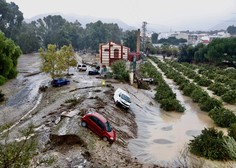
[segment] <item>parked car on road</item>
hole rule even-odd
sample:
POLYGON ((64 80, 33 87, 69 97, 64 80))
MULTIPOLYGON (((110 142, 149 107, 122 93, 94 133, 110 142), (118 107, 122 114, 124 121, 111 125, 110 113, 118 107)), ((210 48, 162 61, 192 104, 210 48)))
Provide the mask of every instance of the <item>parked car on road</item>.
POLYGON ((100 74, 98 70, 96 69, 88 71, 88 75, 99 75, 100 74))
POLYGON ((87 66, 84 64, 79 64, 77 67, 78 71, 86 71, 87 70, 87 66))
POLYGON ((113 97, 116 105, 120 105, 118 104, 122 105, 124 108, 128 108, 130 107, 131 101, 130 97, 126 91, 125 91, 120 88, 118 88, 115 92, 113 97))
POLYGON ((90 129, 91 130, 105 141, 110 141, 108 142, 113 143, 116 139, 116 133, 114 129, 112 129, 107 119, 100 114, 96 112, 91 112, 89 113, 84 115, 81 119, 81 125, 90 129))
POLYGON ((61 86, 70 84, 70 81, 68 79, 58 78, 59 79, 55 79, 51 81, 51 85, 54 87, 60 87, 61 86))

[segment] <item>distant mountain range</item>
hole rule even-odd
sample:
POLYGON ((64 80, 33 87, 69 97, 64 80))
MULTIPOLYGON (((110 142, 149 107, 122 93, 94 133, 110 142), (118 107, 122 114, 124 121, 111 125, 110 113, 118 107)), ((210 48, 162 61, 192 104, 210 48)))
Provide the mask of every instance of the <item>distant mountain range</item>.
MULTIPOLYGON (((45 16, 52 15, 60 15, 65 19, 68 21, 73 22, 76 20, 78 20, 85 29, 86 25, 86 24, 91 23, 97 22, 99 20, 103 22, 104 23, 117 23, 119 27, 123 29, 124 31, 129 30, 134 30, 141 29, 142 23, 139 24, 141 25, 129 25, 126 23, 120 20, 121 19, 102 18, 90 16, 84 16, 76 14, 72 14, 54 13, 46 13, 44 14, 40 14, 28 19, 25 19, 26 22, 29 23, 32 21, 38 20, 40 18, 47 17, 45 16)), ((147 32, 151 34, 152 32, 161 33, 159 32, 163 32, 176 31, 174 30, 170 30, 170 27, 164 25, 154 24, 148 24, 147 27, 147 32)), ((218 30, 226 30, 228 26, 235 25, 236 27, 236 20, 234 19, 228 21, 224 21, 214 26, 207 31, 218 30)))
POLYGON ((81 23, 82 27, 84 27, 85 29, 86 24, 91 23, 97 22, 99 20, 103 22, 104 23, 117 23, 119 27, 123 29, 124 30, 129 30, 138 29, 134 26, 131 26, 122 21, 118 19, 102 18, 95 17, 89 16, 84 16, 76 14, 72 14, 54 13, 46 13, 48 14, 43 14, 37 15, 29 19, 25 19, 26 22, 29 23, 32 21, 34 21, 44 17, 47 17, 49 15, 60 15, 65 19, 70 22, 73 22, 77 20, 81 23))
MULTIPOLYGON (((37 15, 31 18, 25 18, 25 22, 28 23, 32 22, 30 21, 35 21, 41 18, 46 17, 49 15, 60 15, 65 19, 70 22, 75 22, 73 21, 78 20, 85 29, 86 25, 86 24, 91 23, 97 22, 99 20, 103 22, 104 23, 117 23, 119 27, 123 29, 124 31, 129 30, 134 30, 141 29, 142 23, 139 24, 141 25, 135 24, 137 25, 129 25, 126 23, 120 20, 121 19, 102 18, 90 16, 85 16, 76 14, 72 14, 54 13, 47 13, 43 14, 37 15)), ((148 31, 149 33, 156 32, 164 32, 169 31, 169 27, 162 25, 149 25, 148 23, 148 31)))

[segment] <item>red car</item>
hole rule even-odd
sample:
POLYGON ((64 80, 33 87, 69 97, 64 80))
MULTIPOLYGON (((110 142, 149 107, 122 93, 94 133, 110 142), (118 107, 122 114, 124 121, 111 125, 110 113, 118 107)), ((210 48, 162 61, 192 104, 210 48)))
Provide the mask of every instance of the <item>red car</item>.
POLYGON ((105 141, 109 141, 111 143, 115 141, 116 139, 116 134, 115 130, 111 128, 109 123, 107 119, 102 116, 102 115, 96 112, 91 112, 85 115, 81 118, 81 125, 84 127, 88 127, 90 129, 105 141))

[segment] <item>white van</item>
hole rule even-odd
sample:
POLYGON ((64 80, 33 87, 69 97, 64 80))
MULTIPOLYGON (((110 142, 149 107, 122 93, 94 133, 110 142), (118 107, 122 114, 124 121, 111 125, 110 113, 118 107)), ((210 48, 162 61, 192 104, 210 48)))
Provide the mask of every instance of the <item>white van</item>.
POLYGON ((113 97, 116 104, 116 105, 121 104, 123 107, 128 108, 130 107, 131 101, 131 100, 127 92, 119 88, 115 91, 114 96, 115 97, 113 97))

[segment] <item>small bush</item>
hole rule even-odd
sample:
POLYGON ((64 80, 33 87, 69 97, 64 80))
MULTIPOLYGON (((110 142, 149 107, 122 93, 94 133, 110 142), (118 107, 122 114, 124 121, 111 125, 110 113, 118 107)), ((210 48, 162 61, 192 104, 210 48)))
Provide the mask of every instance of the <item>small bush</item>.
POLYGON ((212 118, 217 125, 221 127, 229 127, 231 124, 236 123, 236 118, 235 114, 231 111, 227 109, 223 108, 215 108, 211 110, 208 115, 212 118))
POLYGON ((184 112, 185 109, 184 108, 179 102, 178 100, 169 98, 168 99, 164 99, 160 101, 161 105, 160 107, 164 110, 167 111, 171 111, 184 112))
POLYGON ((181 83, 180 81, 179 88, 181 90, 183 90, 185 86, 189 85, 190 83, 191 82, 187 79, 183 80, 181 83))
POLYGON ((194 137, 194 138, 192 141, 191 139, 189 144, 190 152, 198 156, 204 157, 208 159, 215 160, 230 160, 230 157, 226 148, 225 147, 225 143, 224 141, 225 139, 223 135, 223 132, 221 131, 218 132, 215 128, 211 128, 207 129, 206 128, 202 131, 201 135, 194 137))
POLYGON ((207 87, 213 82, 205 77, 201 77, 197 82, 200 86, 204 86, 207 87))
POLYGON ((230 80, 228 79, 230 78, 220 75, 218 76, 214 79, 216 81, 214 82, 226 83, 230 80))
POLYGON ((214 98, 212 98, 208 96, 209 97, 204 98, 206 99, 201 99, 200 102, 200 109, 204 111, 208 112, 214 108, 216 107, 217 108, 222 106, 222 102, 214 98))
POLYGON ((12 79, 16 77, 18 73, 16 69, 17 68, 12 68, 9 72, 8 77, 7 75, 8 79, 12 79))
POLYGON ((113 73, 111 72, 107 72, 105 76, 106 79, 112 78, 113 77, 113 73))
POLYGON ((213 91, 216 95, 220 96, 227 92, 229 90, 225 87, 226 86, 221 83, 219 83, 215 82, 217 83, 212 83, 209 87, 209 89, 213 91))
POLYGON ((159 85, 156 89, 155 98, 158 102, 164 99, 171 98, 176 98, 176 94, 174 94, 167 84, 163 83, 159 85))
POLYGON ((235 139, 236 141, 236 123, 234 123, 230 125, 228 129, 228 135, 235 139))
POLYGON ((122 81, 127 81, 128 83, 129 79, 129 73, 127 69, 126 71, 126 65, 125 61, 122 60, 118 60, 114 62, 111 66, 112 71, 115 79, 122 81))
POLYGON ((4 76, 0 75, 0 86, 4 84, 6 82, 6 78, 4 76))
POLYGON ((184 95, 189 96, 190 96, 196 87, 197 86, 193 83, 190 83, 184 87, 183 90, 184 95))
POLYGON ((235 104, 236 102, 236 90, 231 90, 222 95, 222 99, 223 101, 231 104, 235 104))
POLYGON ((191 97, 193 101, 194 102, 198 103, 202 101, 200 100, 203 100, 207 98, 208 96, 207 92, 206 92, 202 89, 200 87, 196 87, 191 94, 191 97))
POLYGON ((228 138, 227 136, 224 140, 224 148, 225 148, 230 159, 230 160, 234 160, 235 162, 236 158, 236 142, 233 138, 228 136, 228 138))

